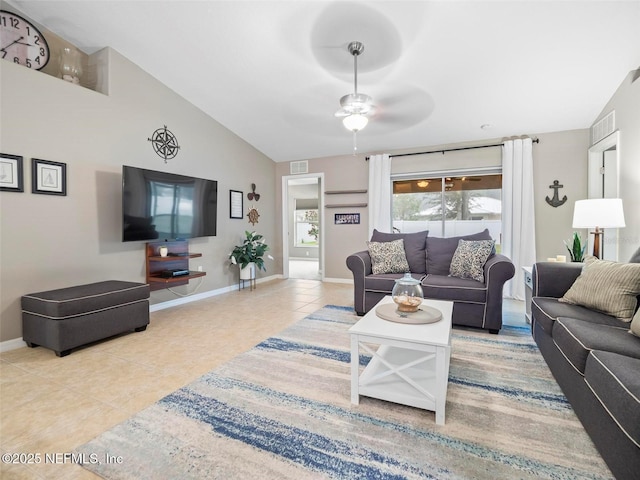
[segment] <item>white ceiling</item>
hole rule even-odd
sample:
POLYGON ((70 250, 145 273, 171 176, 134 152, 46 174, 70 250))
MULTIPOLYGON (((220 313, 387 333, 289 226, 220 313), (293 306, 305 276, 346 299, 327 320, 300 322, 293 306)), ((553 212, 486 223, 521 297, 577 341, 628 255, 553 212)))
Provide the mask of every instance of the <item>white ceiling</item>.
POLYGON ((287 161, 352 153, 352 136, 334 116, 340 97, 353 91, 353 62, 346 45, 353 40, 364 42, 365 50, 359 59, 359 91, 372 96, 377 107, 376 116, 358 136, 358 151, 368 153, 582 128, 588 128, 627 75, 640 66, 640 1, 390 1, 386 2, 308 1, 57 1, 10 0, 10 4, 88 53, 109 45, 275 161, 287 161))

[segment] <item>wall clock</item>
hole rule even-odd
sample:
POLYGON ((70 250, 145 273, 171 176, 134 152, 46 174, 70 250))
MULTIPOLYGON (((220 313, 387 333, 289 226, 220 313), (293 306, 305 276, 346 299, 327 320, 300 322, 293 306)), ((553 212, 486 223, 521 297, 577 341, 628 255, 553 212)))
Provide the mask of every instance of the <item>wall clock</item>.
POLYGON ((35 70, 39 70, 45 67, 49 60, 50 56, 49 46, 38 28, 31 23, 15 13, 3 10, 0 10, 0 52, 1 58, 27 67, 35 70))

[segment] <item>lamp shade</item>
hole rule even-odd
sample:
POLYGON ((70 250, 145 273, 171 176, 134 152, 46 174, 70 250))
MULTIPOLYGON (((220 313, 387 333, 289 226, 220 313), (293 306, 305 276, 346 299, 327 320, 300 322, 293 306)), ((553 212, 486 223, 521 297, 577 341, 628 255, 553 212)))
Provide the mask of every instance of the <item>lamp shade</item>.
POLYGON ((366 126, 368 122, 368 118, 366 116, 358 114, 352 114, 343 118, 343 125, 349 130, 353 132, 357 132, 361 130, 366 126))
POLYGON ((613 199, 598 198, 594 199, 579 200, 575 202, 572 228, 590 228, 594 227, 603 228, 614 228, 625 227, 625 224, 622 200, 617 198, 613 199))

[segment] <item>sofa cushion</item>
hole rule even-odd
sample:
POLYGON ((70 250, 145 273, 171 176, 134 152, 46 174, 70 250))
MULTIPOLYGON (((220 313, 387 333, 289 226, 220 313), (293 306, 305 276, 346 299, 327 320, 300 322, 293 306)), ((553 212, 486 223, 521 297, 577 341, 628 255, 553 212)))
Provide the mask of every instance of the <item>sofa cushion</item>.
POLYGON ((619 263, 590 257, 585 260, 585 264, 582 273, 559 301, 584 306, 608 314, 627 322, 631 321, 637 305, 637 297, 640 293, 640 264, 631 264, 619 263))
POLYGON ((407 261, 404 248, 404 239, 400 239, 388 242, 367 242, 368 248, 372 263, 372 270, 373 274, 397 273, 404 273, 410 271, 407 261))
POLYGON ((533 297, 531 305, 533 318, 543 329, 547 334, 551 335, 553 324, 559 317, 565 317, 578 318, 584 321, 599 324, 620 327, 624 328, 627 324, 611 316, 581 306, 564 303, 560 303, 557 298, 543 297, 533 297))
POLYGON ((632 441, 640 448, 640 374, 640 359, 614 353, 594 350, 589 355, 586 366, 585 381, 608 413, 632 441))
POLYGON ((630 333, 631 333, 639 337, 640 337, 640 308, 635 314, 632 320, 630 327, 630 333))
POLYGON ((487 286, 483 283, 478 282, 470 279, 464 279, 442 275, 429 275, 422 279, 423 293, 425 298, 430 298, 442 300, 482 303, 486 302, 487 296, 487 286))
POLYGON ((483 231, 472 235, 445 238, 441 238, 428 236, 426 240, 427 250, 427 273, 437 275, 448 275, 450 271, 450 266, 451 262, 460 240, 492 240, 488 228, 483 231))
POLYGON ((450 269, 450 276, 466 279, 472 279, 484 284, 484 266, 487 260, 493 251, 495 242, 492 240, 480 240, 476 241, 460 240, 451 262, 450 269))
POLYGON ((626 328, 615 327, 587 322, 578 319, 561 317, 554 323, 552 335, 554 343, 574 368, 584 376, 587 357, 592 350, 601 350, 633 357, 640 358, 640 340, 629 333, 626 328))
POLYGON ((429 231, 424 231, 412 233, 384 233, 374 229, 371 239, 374 242, 387 242, 400 239, 404 239, 404 245, 406 258, 412 273, 426 273, 426 242, 429 231))
MULTIPOLYGON (((377 275, 367 275, 364 280, 364 287, 365 291, 370 291, 386 293, 390 295, 397 279, 403 278, 404 274, 379 274, 377 275)), ((419 274, 412 274, 413 279, 420 280, 423 275, 419 274)))

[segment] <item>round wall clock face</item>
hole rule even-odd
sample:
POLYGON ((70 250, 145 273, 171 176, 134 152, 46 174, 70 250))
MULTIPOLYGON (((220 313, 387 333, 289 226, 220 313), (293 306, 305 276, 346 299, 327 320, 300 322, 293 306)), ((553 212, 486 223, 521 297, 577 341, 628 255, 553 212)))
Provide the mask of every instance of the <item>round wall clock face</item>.
POLYGON ((2 10, 0 10, 0 55, 3 59, 14 62, 32 69, 39 70, 43 68, 48 62, 50 57, 50 53, 48 45, 44 37, 38 29, 31 23, 15 13, 2 10))

